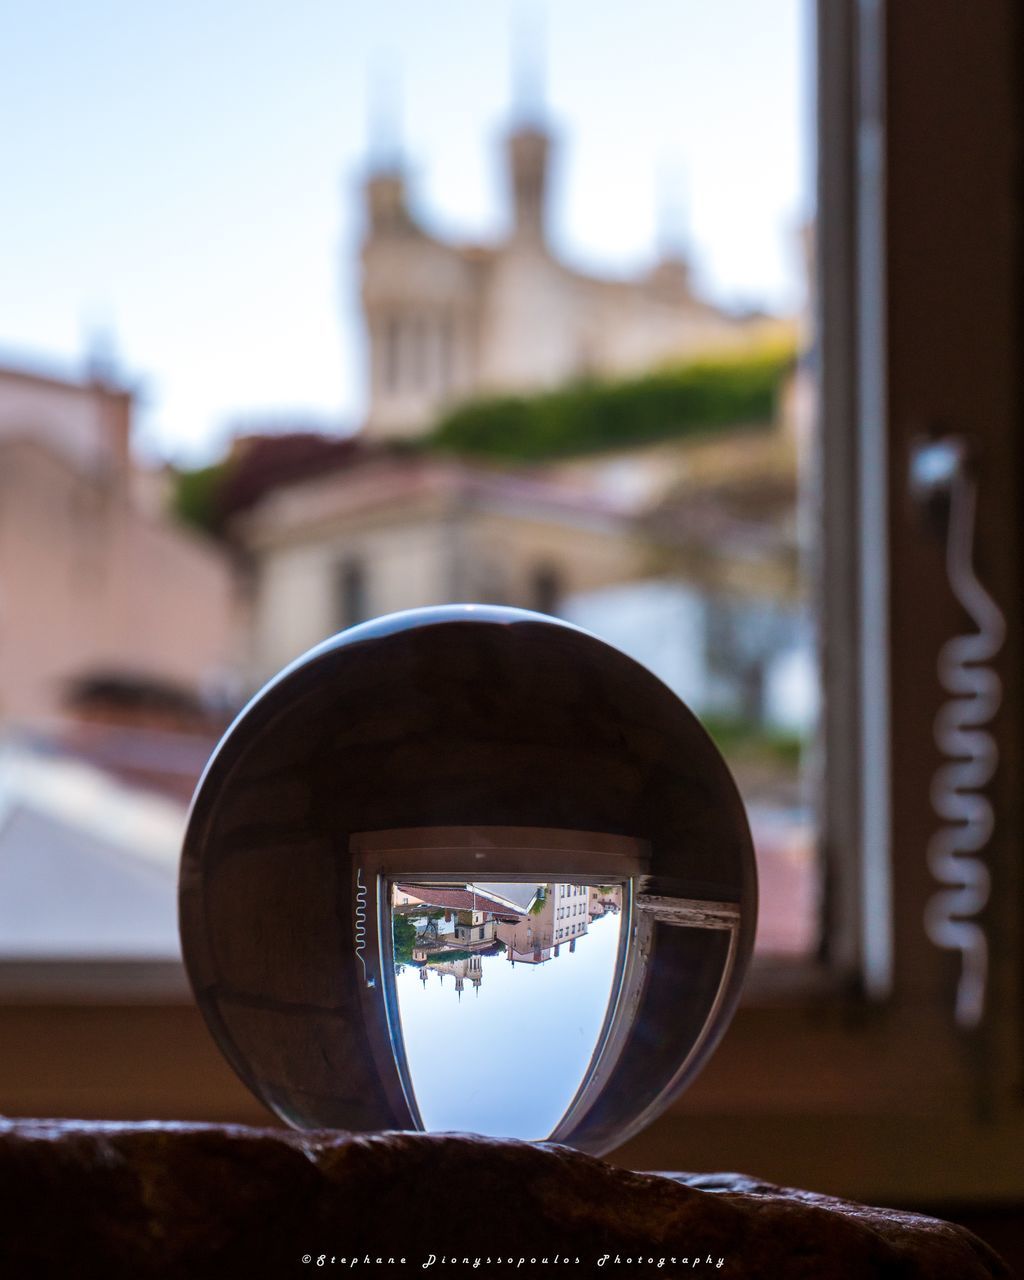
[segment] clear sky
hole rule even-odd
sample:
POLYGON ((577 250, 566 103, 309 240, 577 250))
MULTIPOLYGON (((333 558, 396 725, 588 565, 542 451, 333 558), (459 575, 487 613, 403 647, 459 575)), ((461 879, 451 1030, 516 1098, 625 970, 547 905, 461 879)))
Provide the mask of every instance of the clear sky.
POLYGON ((808 212, 808 0, 431 0, 214 0, 0 0, 0 359, 62 364, 79 362, 91 331, 112 330, 121 367, 145 385, 142 434, 149 447, 179 457, 202 458, 223 440, 230 421, 316 416, 344 425, 357 425, 363 400, 356 252, 360 228, 356 186, 367 155, 370 83, 399 83, 401 144, 413 167, 418 203, 442 230, 483 238, 500 230, 504 211, 495 143, 511 109, 513 32, 525 22, 543 29, 545 103, 562 142, 553 216, 557 247, 577 264, 617 273, 650 263, 665 226, 690 244, 705 292, 722 302, 788 306, 799 298, 798 225, 808 212))
POLYGON ((408 965, 396 979, 402 1034, 413 1088, 425 1127, 432 1130, 466 1130, 496 1136, 544 1139, 554 1130, 584 1079, 607 1014, 618 957, 621 915, 608 915, 593 921, 572 952, 565 944, 543 964, 511 964, 506 956, 484 957, 479 991, 467 982, 460 1000, 453 976, 428 971, 428 982, 422 983, 417 968, 408 965))

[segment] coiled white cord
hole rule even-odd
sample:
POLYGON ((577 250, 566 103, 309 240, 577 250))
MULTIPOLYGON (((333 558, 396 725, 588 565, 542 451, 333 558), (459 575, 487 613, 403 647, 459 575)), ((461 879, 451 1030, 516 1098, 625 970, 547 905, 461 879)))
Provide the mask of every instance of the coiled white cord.
POLYGON ((942 886, 927 903, 924 919, 927 936, 936 946, 961 952, 961 970, 955 1001, 956 1024, 968 1029, 978 1026, 984 1013, 988 970, 988 941, 978 917, 989 901, 991 882, 988 866, 978 856, 990 840, 994 826, 993 806, 982 791, 994 775, 998 761, 997 741, 987 727, 1001 705, 1002 689, 999 678, 989 665, 1001 649, 1005 635, 1005 617, 977 577, 972 563, 977 496, 975 482, 961 462, 948 478, 949 516, 947 539, 947 572, 953 595, 975 624, 976 631, 951 638, 940 650, 937 667, 941 685, 951 696, 938 711, 934 732, 936 744, 946 760, 935 772, 930 790, 933 809, 944 824, 929 841, 926 861, 935 880, 942 886))
POLYGON ((362 966, 366 986, 375 987, 375 979, 367 974, 366 964, 364 954, 366 943, 367 899, 367 887, 361 882, 361 868, 357 868, 356 883, 355 919, 354 924, 355 948, 356 956, 362 966))

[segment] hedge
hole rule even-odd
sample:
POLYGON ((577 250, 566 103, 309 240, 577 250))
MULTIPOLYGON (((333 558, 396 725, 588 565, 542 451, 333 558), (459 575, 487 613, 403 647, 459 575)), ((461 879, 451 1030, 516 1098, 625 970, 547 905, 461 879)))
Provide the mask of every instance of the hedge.
POLYGON ((619 448, 744 424, 764 424, 774 417, 781 384, 793 364, 793 351, 774 348, 749 354, 704 359, 621 381, 581 381, 563 389, 527 396, 503 396, 474 400, 455 408, 439 422, 427 440, 428 446, 441 451, 520 462, 531 462, 619 448))

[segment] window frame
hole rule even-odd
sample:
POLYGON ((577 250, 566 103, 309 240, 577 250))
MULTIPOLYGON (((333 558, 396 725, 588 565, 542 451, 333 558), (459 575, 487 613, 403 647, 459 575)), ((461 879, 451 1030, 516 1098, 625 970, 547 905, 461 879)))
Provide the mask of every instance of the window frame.
MULTIPOLYGON (((886 543, 865 533, 864 516, 884 524, 885 495, 860 482, 857 460, 862 441, 869 441, 873 461, 885 451, 881 353, 873 350, 870 335, 882 312, 881 198, 882 126, 879 66, 882 0, 842 0, 818 5, 816 30, 818 259, 831 263, 828 272, 819 272, 813 323, 818 360, 817 415, 823 427, 815 442, 818 533, 821 555, 813 570, 821 633, 820 658, 824 695, 816 757, 823 762, 816 779, 819 801, 819 868, 823 891, 819 918, 822 941, 815 956, 756 956, 742 996, 745 1004, 801 1003, 824 994, 863 990, 880 999, 887 993, 891 962, 887 783, 883 773, 889 723, 870 691, 887 680, 884 629, 858 628, 856 620, 866 607, 878 618, 884 610, 886 543), (871 184, 860 181, 868 159, 873 167, 871 184)), ((180 962, 136 959, 0 960, 0 997, 98 1003, 112 999, 187 1002, 192 998, 180 962)), ((409 328, 394 311, 384 320, 385 387, 394 393, 401 388, 400 357, 409 328)), ((358 556, 344 556, 335 565, 336 608, 341 608, 349 574, 366 577, 358 556)))

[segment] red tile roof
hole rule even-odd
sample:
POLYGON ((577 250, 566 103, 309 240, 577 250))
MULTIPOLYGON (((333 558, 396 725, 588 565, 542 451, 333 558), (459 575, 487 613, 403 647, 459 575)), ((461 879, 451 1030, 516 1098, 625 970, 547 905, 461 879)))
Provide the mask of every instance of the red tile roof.
POLYGON ((396 889, 418 899, 429 906, 455 910, 477 910, 489 912, 508 921, 518 921, 521 917, 506 904, 466 888, 419 885, 397 884, 396 889))

